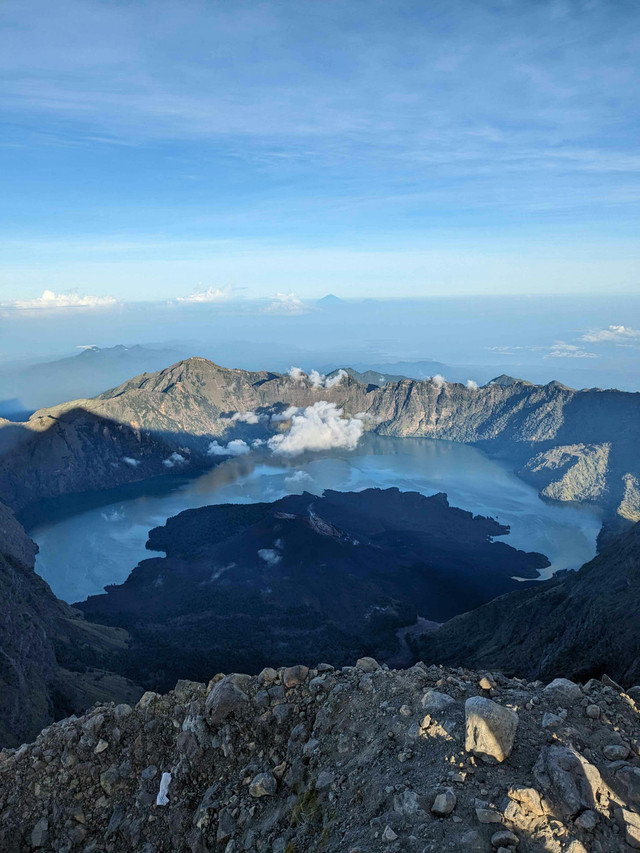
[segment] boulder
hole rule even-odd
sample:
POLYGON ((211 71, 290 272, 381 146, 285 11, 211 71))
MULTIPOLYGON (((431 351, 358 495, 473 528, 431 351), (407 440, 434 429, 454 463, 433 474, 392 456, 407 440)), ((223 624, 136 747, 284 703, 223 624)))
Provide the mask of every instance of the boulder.
POLYGON ((243 706, 248 701, 248 697, 231 679, 230 675, 215 684, 207 697, 205 705, 205 715, 208 725, 213 728, 217 728, 228 716, 243 706))
POLYGON ((551 796, 562 814, 567 816, 574 815, 585 809, 593 810, 597 803, 597 793, 605 787, 597 769, 583 758, 574 748, 557 744, 543 748, 533 769, 534 775, 540 786, 551 796))
POLYGON ((290 688, 303 684, 307 680, 309 673, 309 668, 303 665, 295 665, 284 669, 283 676, 283 683, 285 687, 290 688))
POLYGON ((543 690, 545 697, 562 705, 570 706, 582 699, 582 688, 574 682, 564 678, 557 678, 548 684, 543 690))
POLYGON ((477 696, 467 700, 465 704, 466 732, 465 749, 488 763, 499 763, 505 760, 511 753, 518 724, 518 717, 516 713, 485 697, 477 696))

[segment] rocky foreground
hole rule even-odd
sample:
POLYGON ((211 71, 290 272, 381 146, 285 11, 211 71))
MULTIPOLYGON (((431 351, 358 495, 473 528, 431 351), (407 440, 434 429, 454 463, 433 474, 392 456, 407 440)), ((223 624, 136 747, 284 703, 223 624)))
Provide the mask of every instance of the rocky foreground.
POLYGON ((581 686, 561 678, 547 685, 485 673, 418 664, 408 671, 393 671, 366 657, 339 672, 326 665, 264 670, 259 676, 217 675, 209 685, 182 681, 165 697, 147 692, 136 705, 97 705, 83 717, 66 719, 44 730, 34 744, 0 752, 0 849, 5 853, 27 850, 97 853, 184 851, 299 853, 318 850, 351 853, 460 850, 493 853, 610 853, 640 849, 640 697, 640 687, 624 692, 608 678, 581 686))

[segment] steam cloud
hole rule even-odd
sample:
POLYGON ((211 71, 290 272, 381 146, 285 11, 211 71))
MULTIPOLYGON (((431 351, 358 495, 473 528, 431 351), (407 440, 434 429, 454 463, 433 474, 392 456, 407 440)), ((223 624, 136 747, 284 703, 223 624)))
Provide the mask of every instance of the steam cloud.
POLYGON ((347 374, 345 370, 340 369, 333 375, 328 377, 313 368, 308 375, 299 367, 291 367, 287 373, 294 381, 301 382, 308 380, 312 387, 317 390, 322 389, 328 389, 338 385, 347 374))
POLYGON ((162 464, 167 468, 172 468, 184 464, 186 461, 185 457, 180 454, 174 451, 170 456, 162 461, 162 464))
POLYGON ((311 406, 297 410, 291 417, 291 427, 287 433, 275 435, 267 441, 269 449, 276 455, 294 456, 307 451, 320 451, 334 448, 355 449, 363 433, 363 423, 361 419, 353 417, 343 417, 343 410, 332 403, 325 401, 319 401, 311 406))

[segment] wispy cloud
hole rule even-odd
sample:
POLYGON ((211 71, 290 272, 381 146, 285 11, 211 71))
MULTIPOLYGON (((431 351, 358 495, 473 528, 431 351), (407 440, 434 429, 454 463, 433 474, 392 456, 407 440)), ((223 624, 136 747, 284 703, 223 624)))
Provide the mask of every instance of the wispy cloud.
POLYGON ((562 341, 558 341, 549 348, 549 352, 545 356, 545 358, 561 358, 584 359, 591 359, 600 357, 596 353, 590 352, 583 349, 576 345, 562 341))

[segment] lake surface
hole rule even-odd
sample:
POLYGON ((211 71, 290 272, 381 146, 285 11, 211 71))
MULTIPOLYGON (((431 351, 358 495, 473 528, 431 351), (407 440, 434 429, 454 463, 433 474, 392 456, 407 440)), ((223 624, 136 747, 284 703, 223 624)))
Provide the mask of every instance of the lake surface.
POLYGON ((309 492, 320 493, 325 489, 356 491, 371 487, 409 489, 428 495, 443 491, 448 494, 450 504, 495 519, 511 527, 511 534, 500 539, 517 548, 545 553, 553 565, 543 573, 545 577, 561 569, 575 569, 595 555, 595 543, 601 522, 600 515, 592 508, 543 503, 534 489, 517 478, 508 467, 470 446, 426 439, 397 439, 365 435, 356 451, 284 460, 260 453, 229 460, 198 476, 170 475, 145 484, 112 490, 99 496, 69 496, 55 500, 55 511, 44 511, 28 531, 40 547, 35 569, 50 585, 57 596, 71 603, 103 591, 104 585, 122 583, 139 561, 154 555, 145 548, 149 530, 181 511, 210 504, 272 501, 291 493, 309 492))

